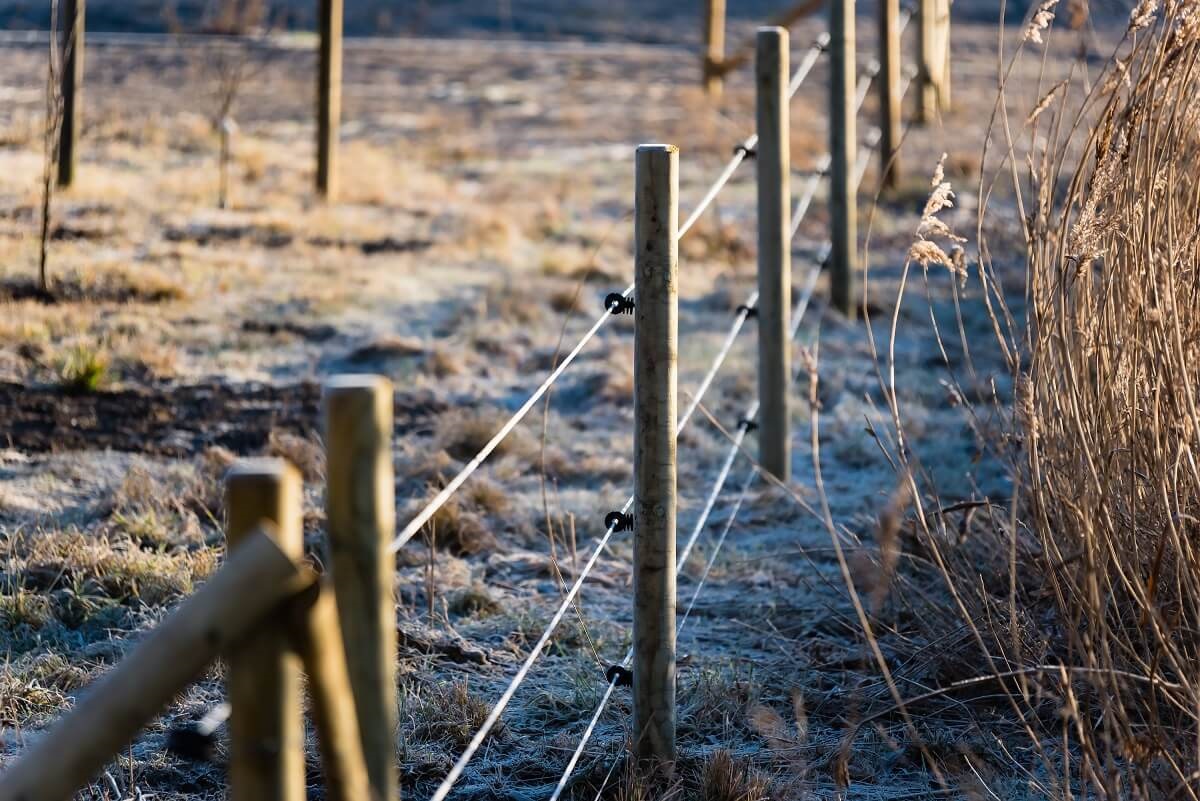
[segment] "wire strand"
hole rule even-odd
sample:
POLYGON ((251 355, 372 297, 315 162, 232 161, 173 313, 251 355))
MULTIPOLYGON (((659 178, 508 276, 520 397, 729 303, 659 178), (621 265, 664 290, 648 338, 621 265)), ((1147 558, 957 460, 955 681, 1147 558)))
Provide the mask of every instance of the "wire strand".
MULTIPOLYGON (((676 572, 679 573, 710 517, 718 496, 726 481, 743 443, 747 430, 743 426, 735 437, 720 473, 706 501, 705 507, 693 528, 682 553, 677 561, 676 572)), ((615 676, 610 682, 587 726, 578 745, 571 756, 549 801, 558 801, 587 745, 614 691, 617 680, 615 676)), ((809 277, 793 310, 793 319, 788 338, 794 340, 811 299, 820 273, 821 264, 819 262, 810 272, 809 277)), ((749 408, 745 419, 752 420, 756 417, 761 403, 756 399, 749 408)), ((630 647, 620 665, 627 668, 634 652, 630 647)), ((757 470, 752 470, 751 476, 757 476, 757 470)), ((711 568, 711 563, 705 571, 705 577, 711 568)), ((749 488, 742 488, 743 497, 749 488)), ((683 629, 681 622, 676 631, 683 629)))
MULTIPOLYGON (((471 460, 406 526, 391 542, 388 551, 394 554, 415 535, 478 468, 522 420, 577 357, 590 340, 595 336, 612 315, 612 309, 606 309, 589 330, 561 362, 523 404, 471 460)), ((632 283, 622 294, 628 298, 634 290, 632 283)))
MULTIPOLYGON (((679 228, 677 237, 681 238, 689 232, 731 179, 739 166, 746 160, 747 156, 757 145, 759 138, 756 132, 740 143, 731 158, 697 205, 679 228)), ((789 82, 788 98, 793 98, 813 68, 820 55, 827 47, 829 39, 828 34, 822 34, 802 59, 789 82)))

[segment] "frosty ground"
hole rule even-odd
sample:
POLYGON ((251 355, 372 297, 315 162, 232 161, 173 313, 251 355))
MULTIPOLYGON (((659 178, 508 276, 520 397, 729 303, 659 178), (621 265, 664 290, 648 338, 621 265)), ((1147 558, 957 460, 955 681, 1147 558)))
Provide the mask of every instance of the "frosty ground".
MULTIPOLYGON (((396 382, 396 491, 402 522, 466 462, 600 312, 604 295, 629 283, 633 147, 646 140, 680 145, 682 212, 688 213, 753 122, 747 76, 734 77, 718 110, 699 94, 695 59, 675 47, 406 40, 347 45, 342 202, 327 207, 312 195, 312 51, 292 39, 221 48, 221 63, 243 64, 231 208, 217 210, 214 51, 193 39, 108 43, 100 37, 90 51, 80 185, 56 199, 50 266, 64 296, 54 304, 22 297, 36 266, 43 50, 34 43, 0 49, 0 277, 0 443, 0 724, 7 758, 221 562, 220 476, 233 457, 266 453, 291 457, 306 473, 306 540, 319 559, 323 545, 319 382, 339 372, 380 372, 396 382)), ((994 96, 995 26, 959 25, 955 35, 955 111, 906 140, 902 189, 876 199, 875 165, 866 173, 861 230, 868 243, 870 328, 827 309, 824 277, 801 326, 796 366, 816 361, 818 427, 809 400, 813 377, 802 369, 793 392, 794 479, 791 491, 755 484, 680 639, 680 792, 698 798, 714 750, 725 749, 776 798, 945 798, 930 776, 931 757, 966 798, 983 782, 1016 798, 1026 782, 987 701, 942 698, 918 707, 919 749, 866 653, 827 526, 801 505, 819 506, 817 467, 858 588, 879 593, 880 644, 906 697, 979 672, 966 633, 924 571, 920 549, 905 547, 900 582, 883 586, 875 529, 900 481, 885 456, 891 422, 868 329, 885 350, 904 259, 940 155, 960 192, 951 227, 973 233, 980 151, 994 96), (854 721, 878 714, 843 753, 840 743, 854 721)), ((523 426, 437 518, 435 540, 409 545, 397 560, 402 710, 397 745, 407 797, 425 798, 464 746, 561 599, 560 575, 568 580, 631 488, 632 322, 615 317, 523 426)), ((914 270, 898 315, 895 359, 908 436, 966 537, 970 510, 1006 501, 1007 485, 953 387, 955 377, 980 397, 1005 396, 1008 384, 975 283, 956 294, 970 357, 957 342, 955 278, 914 270)), ((630 638, 630 540, 623 534, 604 555, 581 600, 452 797, 546 798, 630 638)), ((687 400, 754 284, 754 169, 749 165, 680 246, 680 397, 687 400)), ((91 789, 92 797, 212 798, 223 795, 224 767, 181 762, 163 752, 164 731, 221 697, 220 667, 177 701, 91 789)), ((689 532, 729 443, 713 421, 732 431, 756 392, 752 322, 697 416, 679 439, 680 534, 689 532)), ((592 798, 628 734, 628 697, 620 690, 578 769, 574 797, 592 798)), ((825 68, 817 68, 792 108, 795 169, 810 170, 825 149, 825 68)), ((688 600, 749 464, 743 457, 679 583, 688 600)), ((802 226, 793 269, 801 286, 825 238, 828 215, 819 201, 802 226)), ((998 263, 1022 267, 1016 212, 992 222, 991 244, 998 263)), ((1037 103, 1036 64, 1016 89, 1014 102, 1037 103)), ((792 34, 797 51, 816 38, 815 21, 792 34)), ((875 50, 865 24, 860 62, 875 50)), ((872 95, 860 127, 875 119, 872 95)))

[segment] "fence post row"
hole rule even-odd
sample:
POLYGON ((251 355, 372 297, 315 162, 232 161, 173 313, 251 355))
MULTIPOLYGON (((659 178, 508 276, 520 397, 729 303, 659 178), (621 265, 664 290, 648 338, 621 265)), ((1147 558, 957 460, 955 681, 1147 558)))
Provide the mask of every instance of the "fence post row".
POLYGON ((899 24, 900 0, 878 0, 880 64, 879 87, 881 188, 893 189, 899 184, 900 168, 898 156, 902 126, 900 89, 901 69, 901 41, 899 24))
MULTIPOLYGON (((277 627, 265 629, 228 658, 227 691, 231 706, 230 729, 230 798, 234 801, 302 801, 305 797, 304 743, 300 693, 300 660, 291 647, 285 629, 277 627)), ((286 556, 298 560, 302 554, 301 478, 295 468, 281 460, 261 459, 238 462, 226 477, 227 540, 230 553, 235 554, 244 541, 266 521, 273 525, 274 541, 286 556)))
POLYGON ((362 745, 373 790, 379 798, 397 799, 396 755, 397 703, 395 679, 396 634, 392 560, 387 549, 394 535, 395 509, 391 438, 393 427, 393 390, 388 379, 369 375, 348 375, 331 379, 324 391, 324 422, 327 453, 327 527, 337 605, 362 745))
POLYGON ((758 386, 761 405, 759 440, 760 461, 766 469, 783 481, 790 481, 790 461, 789 393, 791 382, 789 335, 791 299, 791 196, 790 186, 789 35, 783 27, 762 27, 757 31, 755 69, 756 87, 757 157, 758 251, 758 386))
POLYGON ((678 304, 677 298, 678 230, 678 149, 672 145, 642 145, 636 151, 635 262, 634 595, 633 728, 635 758, 648 762, 673 762, 676 754, 675 730, 676 490, 677 354, 678 304))
POLYGON ((316 181, 318 192, 328 200, 335 201, 338 194, 338 151, 341 105, 343 10, 343 0, 319 0, 319 29, 320 33, 318 79, 317 160, 316 181))
POLYGON ((723 77, 720 69, 724 59, 725 44, 726 0, 706 0, 703 20, 704 54, 702 69, 702 78, 705 91, 713 100, 720 98, 723 87, 723 77))
POLYGON ((62 53, 64 57, 60 67, 62 71, 60 88, 62 104, 61 128, 59 132, 57 185, 64 188, 72 186, 76 170, 78 141, 81 123, 80 106, 85 50, 85 34, 86 0, 66 0, 63 9, 62 53))
POLYGON ((855 92, 856 87, 855 0, 830 0, 830 45, 831 65, 830 102, 830 145, 831 167, 830 174, 832 302, 849 319, 856 317, 856 270, 857 220, 855 169, 857 145, 855 92))

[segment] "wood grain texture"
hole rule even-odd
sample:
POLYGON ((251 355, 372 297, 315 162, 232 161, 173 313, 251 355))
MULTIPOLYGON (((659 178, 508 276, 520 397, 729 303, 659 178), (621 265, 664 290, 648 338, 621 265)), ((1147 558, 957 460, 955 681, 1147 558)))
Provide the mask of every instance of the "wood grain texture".
POLYGON ((850 320, 856 316, 858 296, 857 257, 857 194, 855 182, 857 143, 855 94, 856 80, 855 0, 830 0, 830 53, 831 59, 830 110, 830 131, 831 177, 830 192, 831 214, 831 291, 833 304, 850 320))
POLYGON ((790 347, 791 276, 791 226, 789 77, 789 36, 786 29, 779 27, 762 27, 756 34, 756 112, 758 139, 756 163, 757 175, 758 249, 758 386, 760 403, 759 460, 765 468, 784 482, 790 479, 791 466, 789 393, 791 385, 790 347))
POLYGON ((678 304, 677 297, 678 245, 678 149, 671 145, 642 145, 636 153, 635 266, 635 421, 634 650, 633 675, 635 756, 655 764, 672 763, 676 756, 675 659, 676 460, 678 304))
POLYGON ((365 757, 373 788, 381 798, 397 799, 396 750, 398 702, 396 692, 396 615, 393 589, 394 561, 388 550, 395 531, 395 497, 391 442, 393 427, 393 388, 387 379, 369 374, 334 377, 324 388, 324 421, 327 458, 327 525, 338 614, 365 757))
MULTIPOLYGON (((263 630, 228 658, 227 693, 231 705, 230 730, 230 798, 234 801, 301 801, 305 798, 304 739, 300 692, 300 663, 289 642, 285 627, 263 630)), ((237 462, 226 476, 227 541, 231 553, 235 554, 249 535, 265 524, 270 526, 281 552, 296 560, 302 556, 301 481, 298 470, 280 459, 256 459, 237 462)))

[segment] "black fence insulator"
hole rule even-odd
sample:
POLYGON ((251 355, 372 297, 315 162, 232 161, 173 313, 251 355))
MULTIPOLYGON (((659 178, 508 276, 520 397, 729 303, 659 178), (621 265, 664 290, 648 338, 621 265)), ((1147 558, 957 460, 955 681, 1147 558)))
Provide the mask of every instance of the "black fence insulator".
POLYGON ((628 314, 632 314, 635 308, 634 301, 617 292, 607 294, 604 303, 605 307, 614 315, 628 314))
POLYGON ((736 312, 737 314, 745 313, 747 319, 756 318, 758 317, 758 311, 757 307, 744 304, 737 306, 736 312))
POLYGON ((633 518, 619 511, 612 511, 605 516, 605 524, 606 528, 612 528, 615 533, 633 530, 633 518))
POLYGON ((735 155, 742 154, 747 159, 755 159, 757 154, 756 148, 750 147, 743 143, 736 145, 733 151, 735 155))
POLYGON ((738 423, 739 428, 743 429, 747 433, 753 432, 759 428, 759 425, 754 421, 748 418, 741 418, 738 423))
POLYGON ((633 682, 633 676, 631 671, 621 665, 613 664, 607 670, 605 676, 608 682, 618 687, 622 686, 631 687, 633 682))

